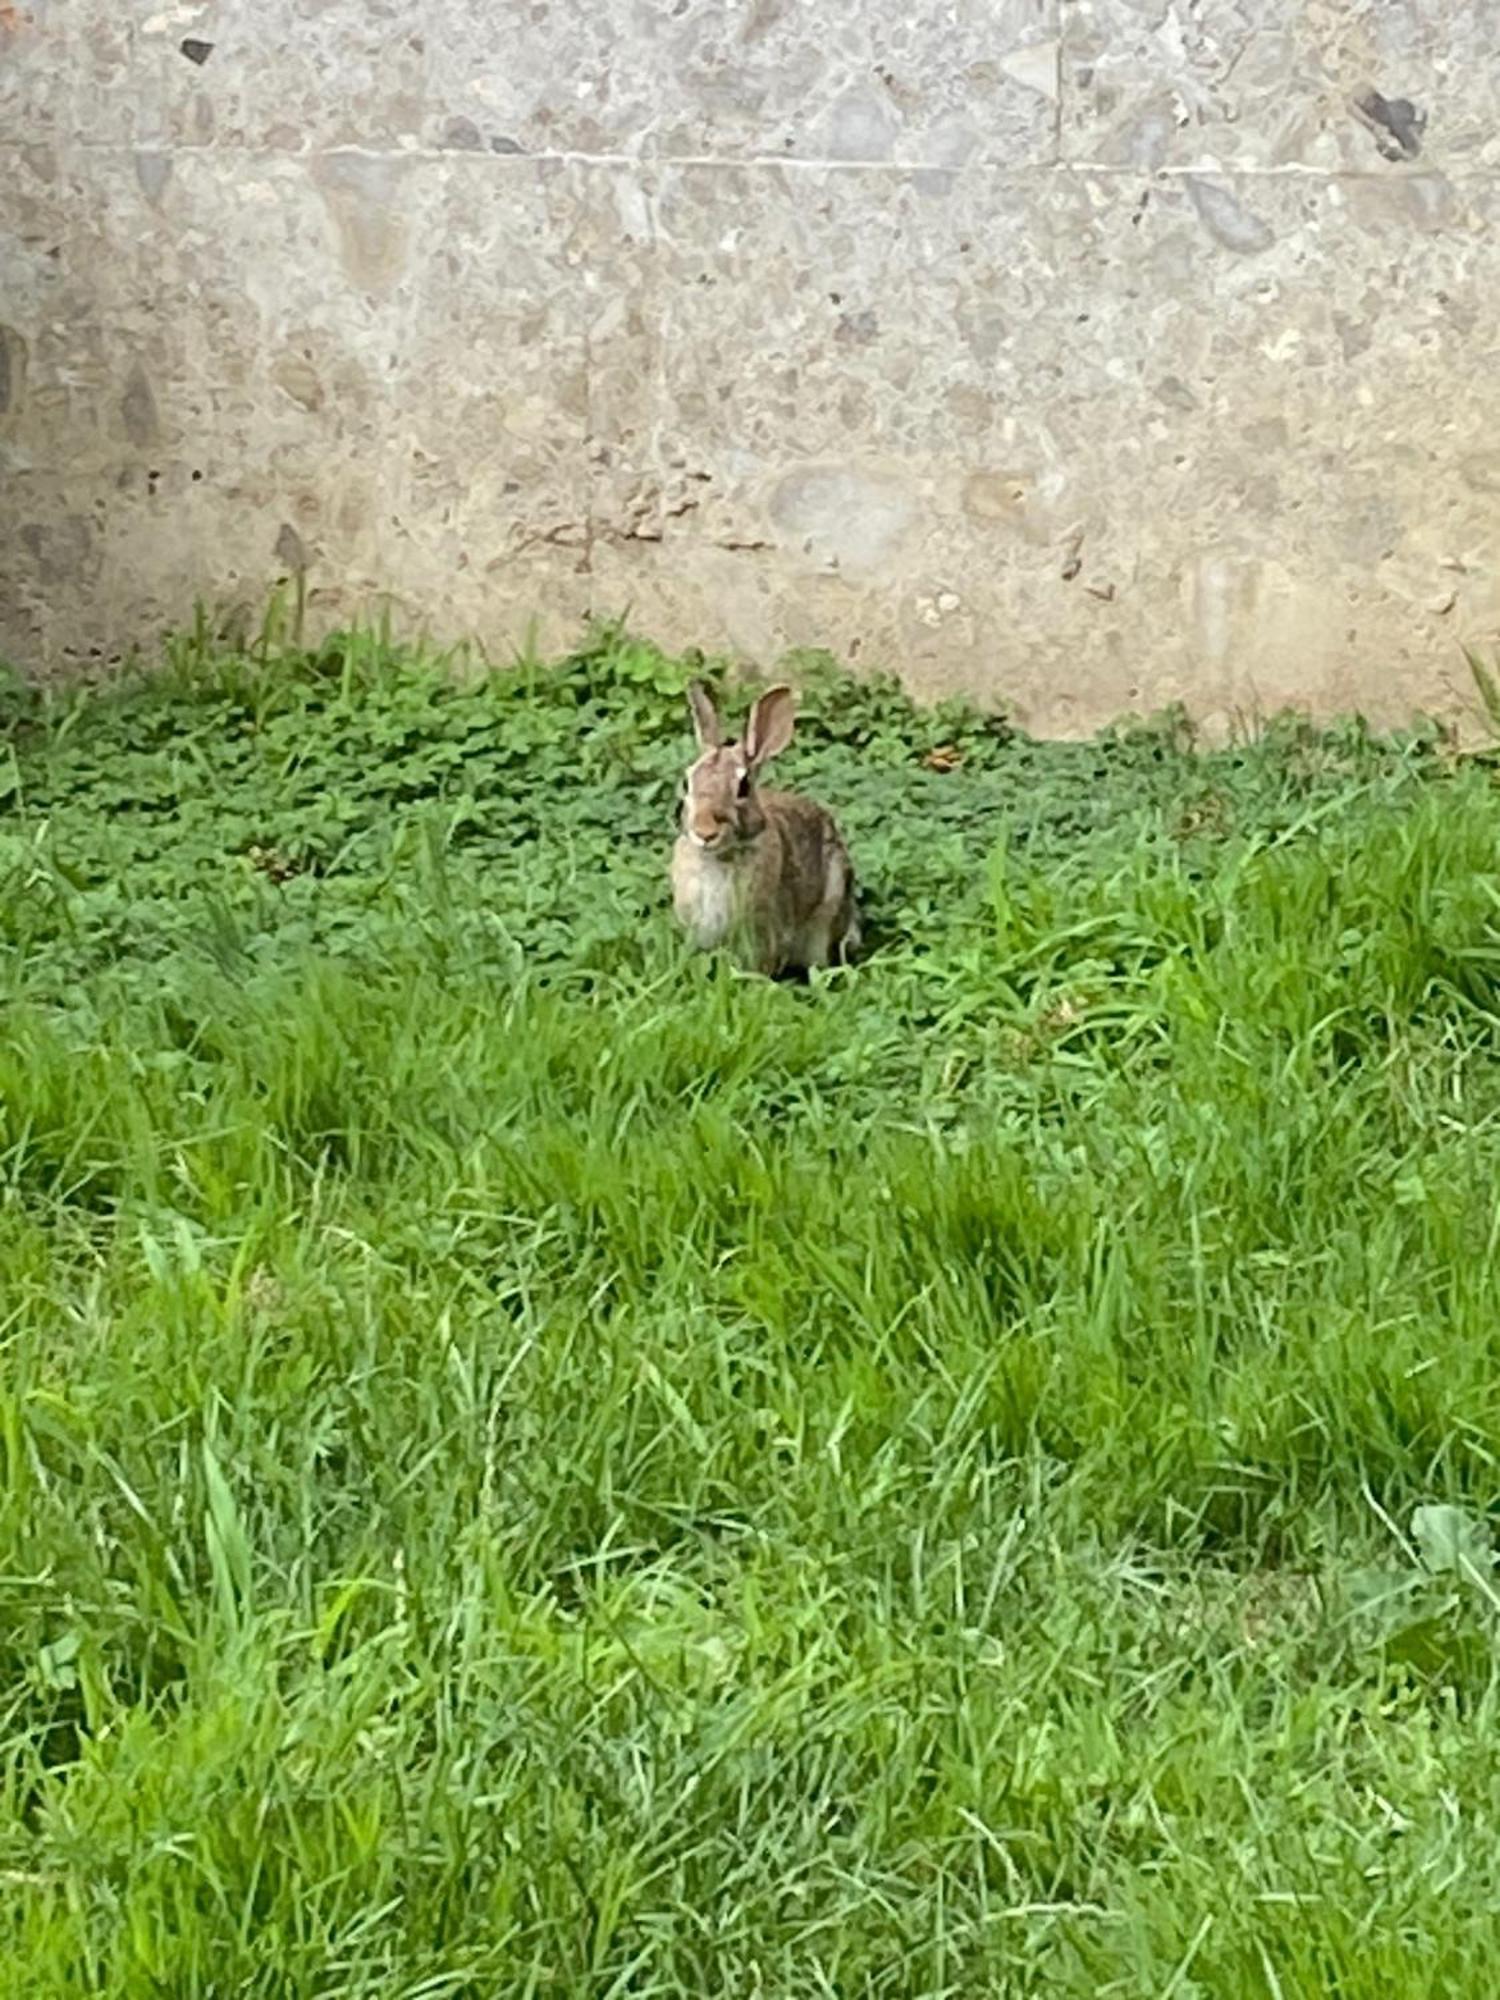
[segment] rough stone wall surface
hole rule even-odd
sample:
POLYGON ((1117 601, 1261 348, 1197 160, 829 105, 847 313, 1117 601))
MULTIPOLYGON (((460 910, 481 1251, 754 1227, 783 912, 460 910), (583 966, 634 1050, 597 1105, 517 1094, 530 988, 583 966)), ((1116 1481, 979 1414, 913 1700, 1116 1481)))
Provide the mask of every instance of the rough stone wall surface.
POLYGON ((0 0, 0 655, 39 674, 88 670, 210 603, 258 605, 276 576, 300 569, 320 619, 390 603, 399 621, 505 648, 534 619, 553 643, 586 611, 622 612, 663 637, 764 659, 806 643, 895 668, 922 691, 972 691, 1040 729, 1070 731, 1175 700, 1216 721, 1294 705, 1394 719, 1467 699, 1461 648, 1500 625, 1500 15, 1472 0, 595 0, 0 0))

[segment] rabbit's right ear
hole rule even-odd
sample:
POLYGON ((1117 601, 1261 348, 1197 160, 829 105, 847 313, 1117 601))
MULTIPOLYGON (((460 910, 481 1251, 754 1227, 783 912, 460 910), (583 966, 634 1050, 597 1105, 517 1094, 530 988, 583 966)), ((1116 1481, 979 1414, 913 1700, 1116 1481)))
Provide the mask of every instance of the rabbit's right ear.
POLYGON ((702 683, 693 680, 688 689, 688 697, 699 745, 704 751, 721 747, 723 742, 722 725, 711 698, 702 683))

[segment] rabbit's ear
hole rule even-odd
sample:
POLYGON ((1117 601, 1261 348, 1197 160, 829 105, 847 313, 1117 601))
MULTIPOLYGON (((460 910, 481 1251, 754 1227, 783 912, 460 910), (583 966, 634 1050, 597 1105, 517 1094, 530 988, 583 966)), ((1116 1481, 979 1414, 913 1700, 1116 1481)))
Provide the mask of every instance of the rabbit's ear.
POLYGON ((795 696, 788 686, 777 686, 770 689, 759 698, 751 712, 745 736, 745 751, 752 766, 761 766, 787 748, 792 738, 795 718, 795 696))
POLYGON ((711 698, 702 683, 693 680, 688 689, 688 696, 700 749, 708 750, 721 747, 723 740, 722 725, 711 698))

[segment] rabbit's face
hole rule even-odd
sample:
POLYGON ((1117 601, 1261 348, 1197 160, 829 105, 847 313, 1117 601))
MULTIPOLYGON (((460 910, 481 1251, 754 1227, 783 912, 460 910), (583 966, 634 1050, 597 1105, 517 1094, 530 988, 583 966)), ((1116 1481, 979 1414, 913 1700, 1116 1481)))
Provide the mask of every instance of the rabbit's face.
POLYGON ((689 769, 683 811, 684 835, 695 847, 723 858, 745 850, 763 834, 767 822, 755 788, 758 771, 791 740, 794 700, 790 689, 779 685, 762 694, 752 708, 743 742, 726 744, 720 718, 705 688, 695 681, 687 691, 701 755, 689 769))
POLYGON ((765 828, 765 817, 757 795, 753 769, 742 744, 730 744, 707 749, 689 770, 681 824, 692 845, 714 854, 727 855, 750 845, 765 828))

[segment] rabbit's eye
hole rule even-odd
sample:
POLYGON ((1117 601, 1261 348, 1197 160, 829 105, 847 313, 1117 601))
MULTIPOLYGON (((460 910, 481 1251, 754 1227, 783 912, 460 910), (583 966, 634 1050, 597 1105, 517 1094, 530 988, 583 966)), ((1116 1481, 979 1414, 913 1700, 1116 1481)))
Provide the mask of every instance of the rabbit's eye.
POLYGON ((737 788, 737 796, 741 799, 748 798, 751 788, 751 775, 747 770, 740 773, 737 788))

